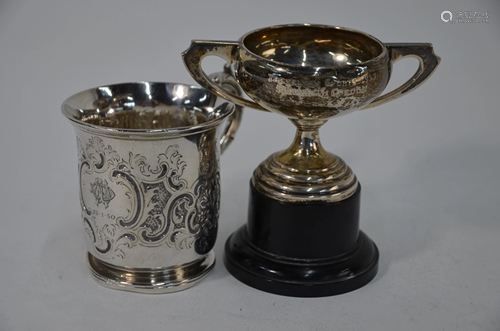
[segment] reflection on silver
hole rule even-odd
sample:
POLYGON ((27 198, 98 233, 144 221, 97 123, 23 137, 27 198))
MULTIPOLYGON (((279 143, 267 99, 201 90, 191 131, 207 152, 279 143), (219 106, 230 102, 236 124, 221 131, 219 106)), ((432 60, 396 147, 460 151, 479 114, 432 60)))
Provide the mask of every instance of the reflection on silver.
MULTIPOLYGON (((184 85, 178 84, 174 86, 173 92, 175 97, 179 99, 181 99, 185 98, 186 95, 187 97, 188 91, 188 87, 184 85)), ((185 100, 188 101, 190 100, 185 100)))
POLYGON ((150 85, 148 82, 144 82, 145 89, 145 93, 149 98, 150 99, 152 98, 151 94, 151 90, 150 85))

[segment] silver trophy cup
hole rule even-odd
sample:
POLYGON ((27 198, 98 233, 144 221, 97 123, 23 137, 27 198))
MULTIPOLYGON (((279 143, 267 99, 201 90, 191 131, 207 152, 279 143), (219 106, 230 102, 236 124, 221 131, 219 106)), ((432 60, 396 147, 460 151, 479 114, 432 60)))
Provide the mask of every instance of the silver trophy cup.
MULTIPOLYGON (((182 290, 191 287, 204 278, 214 268, 215 258, 212 250, 217 236, 220 194, 219 158, 221 153, 232 140, 241 118, 241 109, 202 88, 174 83, 138 82, 97 87, 71 96, 62 104, 62 112, 74 126, 77 138, 79 183, 81 210, 90 269, 95 280, 105 287, 143 293, 164 293, 182 290)), ((219 73, 211 76, 226 88, 238 92, 238 88, 227 74, 219 73)))
POLYGON ((311 297, 334 295, 351 291, 365 285, 376 276, 379 254, 374 242, 359 229, 361 186, 351 168, 338 156, 325 150, 320 142, 319 129, 330 119, 386 103, 409 93, 424 83, 436 69, 440 61, 431 43, 385 43, 366 33, 343 27, 308 24, 293 24, 267 27, 249 32, 235 42, 194 40, 182 56, 186 67, 198 83, 224 98, 238 104, 286 116, 297 127, 296 135, 290 147, 271 155, 255 169, 251 180, 248 222, 228 239, 225 250, 225 265, 236 278, 249 285, 268 292, 290 296, 311 297), (242 89, 253 101, 236 96, 217 85, 202 71, 201 62, 206 56, 219 56, 231 64, 232 71, 242 89), (393 63, 405 57, 418 58, 419 67, 411 78, 395 90, 382 95, 390 79, 393 63))

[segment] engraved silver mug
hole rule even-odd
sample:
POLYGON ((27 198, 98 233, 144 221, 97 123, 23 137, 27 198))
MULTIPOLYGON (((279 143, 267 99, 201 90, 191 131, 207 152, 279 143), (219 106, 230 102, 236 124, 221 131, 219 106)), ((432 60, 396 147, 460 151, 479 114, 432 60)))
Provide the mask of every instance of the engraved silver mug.
MULTIPOLYGON (((79 163, 78 167, 81 211, 87 249, 88 264, 95 280, 105 287, 143 293, 165 293, 187 289, 200 281, 214 268, 215 256, 212 250, 217 236, 220 194, 219 159, 221 153, 233 139, 241 119, 242 109, 199 87, 170 83, 137 82, 97 87, 73 95, 62 104, 62 112, 73 124, 76 132, 79 163)), ((219 83, 237 93, 241 93, 233 78, 222 72, 211 75, 219 83)))

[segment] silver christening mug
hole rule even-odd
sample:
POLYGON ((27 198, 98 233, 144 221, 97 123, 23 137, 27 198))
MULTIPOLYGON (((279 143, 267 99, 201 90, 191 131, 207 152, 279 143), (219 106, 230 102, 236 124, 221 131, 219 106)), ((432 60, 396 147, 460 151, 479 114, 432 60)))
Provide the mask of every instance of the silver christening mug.
MULTIPOLYGON (((96 281, 105 287, 143 293, 166 293, 189 288, 204 278, 214 266, 215 258, 213 248, 217 235, 220 193, 219 159, 221 153, 232 140, 241 118, 241 108, 214 95, 203 88, 174 83, 138 82, 97 87, 71 96, 62 104, 62 112, 73 124, 76 132, 79 163, 78 167, 81 211, 90 270, 96 281)), ((238 87, 225 72, 211 76, 226 88, 239 92, 238 87)))

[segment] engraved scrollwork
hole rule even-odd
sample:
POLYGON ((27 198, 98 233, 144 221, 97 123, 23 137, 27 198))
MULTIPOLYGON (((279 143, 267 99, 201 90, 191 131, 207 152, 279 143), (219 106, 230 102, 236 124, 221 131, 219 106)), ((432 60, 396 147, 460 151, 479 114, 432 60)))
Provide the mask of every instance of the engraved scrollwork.
POLYGON ((86 146, 85 151, 82 156, 88 163, 90 168, 94 171, 98 173, 102 173, 106 171, 109 167, 119 161, 120 158, 118 154, 114 151, 110 145, 106 146, 101 138, 94 136, 89 141, 86 146))
POLYGON ((196 204, 197 213, 192 227, 197 233, 197 237, 195 245, 195 249, 198 254, 205 254, 209 252, 214 245, 216 240, 218 227, 219 207, 220 201, 219 172, 217 171, 210 181, 203 180, 199 182, 195 189, 195 193, 198 197, 196 204))
POLYGON ((173 200, 169 208, 168 217, 172 220, 173 226, 172 234, 169 236, 167 244, 174 245, 178 249, 191 248, 196 239, 194 233, 190 231, 189 226, 194 218, 196 213, 194 204, 195 200, 193 195, 190 192, 179 196, 173 200))
POLYGON ((172 190, 177 191, 187 188, 188 184, 186 180, 182 178, 182 177, 186 164, 182 159, 182 155, 178 151, 178 145, 172 145, 167 148, 166 153, 163 153, 158 156, 158 163, 154 169, 147 162, 147 158, 138 154, 134 155, 133 153, 129 152, 129 163, 132 169, 138 169, 146 181, 154 179, 166 179, 168 185, 172 190))
POLYGON ((196 234, 195 251, 199 254, 206 254, 212 249, 215 243, 217 235, 220 198, 220 178, 217 163, 217 159, 214 152, 218 145, 215 135, 211 134, 207 134, 202 137, 200 144, 201 161, 199 167, 200 176, 194 188, 194 193, 197 198, 195 205, 196 209, 196 216, 190 226, 191 232, 196 234))
MULTIPOLYGON (((106 146, 101 138, 93 136, 84 148, 79 138, 77 141, 77 147, 79 151, 80 159, 79 173, 80 181, 80 201, 82 209, 89 217, 92 213, 87 207, 84 200, 82 192, 83 189, 82 184, 82 174, 92 175, 94 173, 100 174, 106 172, 110 166, 116 164, 119 160, 119 155, 112 149, 110 145, 106 146)), ((91 191, 95 196, 97 201, 102 203, 107 206, 110 200, 110 192, 106 192, 106 202, 99 196, 100 186, 95 193, 91 191)))
POLYGON ((115 225, 111 224, 106 224, 101 228, 96 227, 94 222, 94 226, 92 226, 88 218, 84 217, 84 221, 85 231, 92 241, 95 249, 98 253, 103 254, 107 254, 111 250, 113 241, 112 237, 114 236, 116 229, 115 225))
POLYGON ((128 233, 118 237, 115 242, 114 238, 117 231, 117 226, 113 224, 105 224, 102 228, 98 228, 95 223, 95 220, 93 226, 88 218, 84 217, 84 223, 85 231, 92 242, 96 252, 102 255, 109 255, 114 247, 114 256, 110 256, 113 257, 125 258, 125 254, 124 250, 132 248, 137 241, 136 235, 128 233))
POLYGON ((118 166, 118 167, 111 172, 111 179, 116 182, 116 184, 124 186, 127 190, 126 196, 130 202, 130 208, 126 210, 128 213, 126 217, 120 216, 116 219, 119 225, 123 227, 134 227, 139 221, 141 216, 143 203, 139 185, 136 181, 125 163, 122 162, 118 166))
POLYGON ((131 249, 137 242, 137 238, 134 234, 130 233, 126 233, 118 238, 115 245, 116 247, 114 251, 117 257, 124 259, 126 255, 124 250, 131 249))
POLYGON ((216 144, 214 137, 204 136, 199 147, 202 154, 199 166, 199 177, 191 187, 183 176, 186 164, 176 145, 169 145, 164 153, 159 154, 155 165, 150 164, 145 156, 129 152, 127 160, 121 159, 119 155, 110 145, 106 145, 100 137, 92 136, 85 146, 77 137, 77 145, 80 157, 80 197, 85 229, 89 239, 98 254, 110 258, 125 258, 126 251, 138 244, 142 246, 153 247, 165 244, 180 250, 194 248, 198 254, 207 254, 212 248, 216 239, 220 192, 216 159, 207 144, 216 144), (93 198, 89 209, 87 202, 89 192, 93 198), (120 201, 112 208, 113 212, 107 210, 116 201, 120 201), (113 214, 118 209, 123 215, 113 214))
POLYGON ((139 232, 140 239, 145 241, 148 243, 154 243, 162 240, 168 232, 170 228, 170 221, 164 216, 164 210, 172 194, 166 188, 163 182, 153 183, 154 184, 143 183, 143 189, 146 194, 152 190, 153 194, 147 206, 147 215, 145 215, 146 219, 141 225, 141 229, 139 232))

